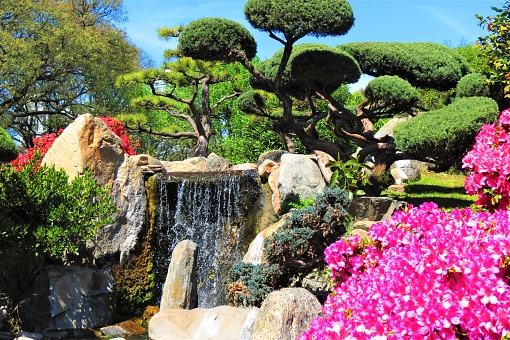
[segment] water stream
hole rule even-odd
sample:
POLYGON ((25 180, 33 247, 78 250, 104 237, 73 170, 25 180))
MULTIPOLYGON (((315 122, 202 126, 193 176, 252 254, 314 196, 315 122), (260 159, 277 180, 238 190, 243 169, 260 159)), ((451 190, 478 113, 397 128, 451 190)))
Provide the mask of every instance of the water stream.
POLYGON ((250 221, 249 215, 258 209, 260 193, 256 172, 251 171, 174 174, 169 177, 162 177, 159 182, 159 201, 154 250, 155 255, 154 259, 157 291, 161 293, 173 249, 181 240, 190 239, 198 245, 197 265, 198 299, 198 307, 209 308, 225 304, 224 280, 231 265, 242 259, 254 234, 254 227, 250 221))

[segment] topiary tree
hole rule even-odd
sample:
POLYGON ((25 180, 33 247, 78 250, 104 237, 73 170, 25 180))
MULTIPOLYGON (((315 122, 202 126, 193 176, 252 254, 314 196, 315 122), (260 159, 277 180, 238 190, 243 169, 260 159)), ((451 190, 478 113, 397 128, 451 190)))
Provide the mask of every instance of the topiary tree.
POLYGON ((250 61, 250 50, 241 42, 252 41, 237 24, 215 18, 202 19, 185 26, 179 38, 178 52, 199 59, 214 61, 239 61, 252 75, 251 83, 254 88, 274 94, 278 99, 278 108, 264 103, 267 98, 265 93, 249 93, 239 99, 240 107, 248 113, 258 115, 273 121, 273 125, 286 142, 287 150, 294 152, 296 139, 310 152, 323 151, 335 158, 348 160, 356 147, 361 149, 359 161, 363 163, 368 155, 384 168, 398 158, 394 141, 391 137, 374 138, 374 124, 381 118, 388 117, 400 112, 415 114, 418 108, 416 91, 410 86, 427 86, 441 89, 454 87, 459 79, 469 71, 469 67, 456 51, 445 46, 429 43, 405 44, 346 44, 336 49, 318 44, 297 44, 298 40, 307 35, 319 37, 344 35, 352 27, 354 20, 351 6, 346 0, 306 1, 291 0, 275 2, 248 0, 245 6, 245 16, 253 27, 266 32, 284 47, 271 58, 256 65, 250 61), (372 84, 370 95, 356 110, 349 110, 333 92, 343 84, 356 81, 362 72, 369 74, 395 76, 402 78, 384 78, 372 84), (218 26, 228 33, 219 44, 217 37, 218 26), (325 133, 318 126, 329 128, 329 133, 325 133), (215 53, 210 53, 211 41, 215 53))
POLYGON ((484 97, 468 97, 457 99, 451 104, 441 109, 435 110, 421 114, 397 125, 393 131, 398 149, 406 153, 415 159, 426 161, 435 164, 437 170, 445 170, 453 166, 460 168, 462 157, 472 147, 476 135, 483 124, 491 123, 497 120, 499 112, 497 103, 492 99, 484 97))

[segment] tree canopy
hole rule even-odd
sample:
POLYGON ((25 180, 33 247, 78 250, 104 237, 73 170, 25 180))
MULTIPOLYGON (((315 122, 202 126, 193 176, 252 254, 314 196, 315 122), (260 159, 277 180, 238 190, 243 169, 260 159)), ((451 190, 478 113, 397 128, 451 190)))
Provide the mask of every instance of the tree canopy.
POLYGON ((21 0, 4 0, 0 9, 0 39, 1 43, 0 56, 0 112, 2 116, 2 126, 6 127, 17 140, 26 146, 31 146, 33 136, 51 132, 75 118, 77 114, 84 112, 112 113, 122 111, 129 107, 129 102, 126 98, 126 91, 114 87, 116 77, 120 74, 138 69, 139 51, 128 40, 124 32, 113 24, 123 18, 122 0, 105 0, 67 1, 43 0, 39 1, 21 0))
POLYGON ((490 16, 476 15, 479 20, 479 25, 488 31, 488 35, 480 37, 478 43, 488 59, 488 74, 490 83, 493 87, 493 91, 498 95, 498 102, 503 109, 507 108, 510 101, 510 66, 508 62, 510 58, 510 47, 509 43, 510 37, 510 0, 504 0, 502 7, 498 7, 492 6, 492 10, 497 14, 490 16))

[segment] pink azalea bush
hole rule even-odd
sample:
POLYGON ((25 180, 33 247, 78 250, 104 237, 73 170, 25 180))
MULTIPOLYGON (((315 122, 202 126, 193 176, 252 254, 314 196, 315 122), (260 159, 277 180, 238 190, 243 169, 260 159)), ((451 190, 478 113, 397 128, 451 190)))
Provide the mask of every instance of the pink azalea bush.
POLYGON ((470 209, 455 210, 448 212, 441 210, 433 203, 424 203, 421 207, 398 212, 390 219, 372 226, 369 232, 371 241, 363 241, 357 236, 340 240, 329 246, 325 252, 326 261, 337 284, 324 306, 324 316, 313 321, 310 330, 301 336, 299 340, 318 339, 457 339, 465 337, 472 339, 500 339, 510 333, 510 284, 510 218, 508 210, 501 210, 494 213, 484 212, 474 212, 470 209))
POLYGON ((510 201, 510 110, 508 109, 501 113, 499 120, 497 124, 485 124, 476 138, 476 142, 471 151, 467 153, 463 160, 463 168, 473 173, 466 178, 465 185, 465 189, 468 194, 474 195, 478 195, 477 204, 492 211, 499 209, 508 209, 510 201))
POLYGON ((335 242, 326 249, 325 258, 336 286, 323 307, 324 316, 313 321, 309 330, 299 340, 327 339, 510 339, 510 214, 508 210, 510 202, 510 109, 502 112, 497 124, 485 124, 476 138, 475 147, 463 158, 463 167, 471 172, 465 183, 466 193, 478 196, 477 204, 486 210, 476 212, 470 209, 458 209, 448 212, 441 210, 433 203, 425 203, 419 207, 395 213, 391 219, 373 225, 369 232, 370 240, 361 240, 358 235, 335 242))

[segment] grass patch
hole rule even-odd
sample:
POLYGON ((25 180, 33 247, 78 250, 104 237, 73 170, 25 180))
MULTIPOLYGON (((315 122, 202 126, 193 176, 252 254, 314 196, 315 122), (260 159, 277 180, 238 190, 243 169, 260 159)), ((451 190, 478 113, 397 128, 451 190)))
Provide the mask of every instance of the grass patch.
POLYGON ((440 208, 451 209, 458 207, 460 208, 469 207, 476 201, 477 197, 465 194, 464 186, 465 176, 458 174, 436 173, 426 170, 422 170, 421 175, 421 179, 417 181, 412 181, 406 184, 406 193, 384 190, 382 195, 410 203, 414 206, 418 206, 424 202, 435 202, 440 208))

